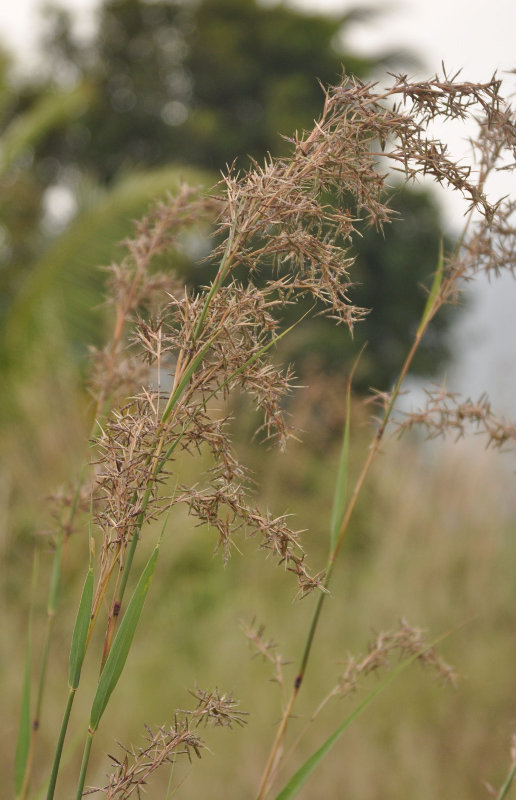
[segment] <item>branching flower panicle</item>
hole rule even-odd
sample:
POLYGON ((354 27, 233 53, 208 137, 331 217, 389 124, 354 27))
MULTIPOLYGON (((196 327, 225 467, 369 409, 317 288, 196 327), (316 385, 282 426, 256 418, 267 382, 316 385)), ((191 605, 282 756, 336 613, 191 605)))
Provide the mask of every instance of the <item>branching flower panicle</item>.
POLYGON ((455 435, 457 439, 464 436, 468 428, 473 428, 475 433, 485 435, 487 439, 487 446, 501 448, 508 444, 516 445, 516 424, 511 420, 497 416, 493 413, 488 396, 484 393, 475 403, 470 399, 460 402, 459 394, 448 390, 443 387, 425 390, 427 398, 425 406, 416 412, 406 413, 398 423, 398 428, 401 432, 422 426, 429 438, 443 437, 449 434, 455 435))
POLYGON ((152 773, 165 764, 173 764, 179 756, 186 756, 190 761, 193 753, 199 758, 205 745, 197 733, 191 730, 187 717, 176 717, 174 725, 169 727, 163 726, 154 731, 147 725, 147 744, 138 748, 128 748, 119 743, 125 754, 121 759, 111 755, 110 758, 116 770, 109 776, 109 782, 103 787, 86 790, 85 795, 91 795, 102 792, 108 800, 124 800, 135 794, 140 797, 140 790, 144 790, 152 773))
POLYGON ((277 651, 278 645, 273 639, 265 639, 265 625, 259 624, 254 620, 249 624, 242 622, 241 627, 253 652, 253 658, 260 655, 274 667, 274 673, 271 680, 277 682, 284 691, 285 683, 283 672, 283 667, 290 663, 277 651))
POLYGON ((369 644, 367 653, 358 657, 349 654, 344 673, 340 676, 336 685, 320 704, 312 717, 313 720, 332 697, 346 697, 355 692, 360 686, 361 680, 372 673, 389 670, 393 659, 402 660, 416 654, 421 665, 431 668, 443 682, 456 686, 457 682, 457 676, 453 668, 442 659, 433 647, 428 645, 424 631, 420 628, 411 626, 406 620, 402 619, 398 630, 382 632, 369 644))
MULTIPOLYGON (((204 200, 184 186, 178 197, 160 205, 141 225, 128 245, 129 259, 111 271, 117 322, 114 342, 100 360, 112 388, 117 381, 113 365, 121 349, 120 326, 133 319, 131 360, 136 355, 161 376, 166 369, 172 371, 173 389, 168 397, 159 387, 134 394, 134 399, 107 422, 98 443, 101 461, 98 493, 104 496, 97 519, 109 542, 132 537, 131 524, 139 526, 157 512, 158 483, 169 469, 175 450, 207 447, 215 460, 210 489, 182 488, 176 502, 186 502, 194 515, 218 529, 221 550, 227 558, 236 527, 262 531, 262 544, 297 574, 302 594, 320 582, 306 573, 297 535, 286 526, 285 518, 261 514, 244 500, 247 489, 243 471, 232 453, 225 426, 210 403, 238 389, 250 393, 264 416, 263 430, 284 445, 291 431, 285 421, 283 400, 292 385, 292 374, 271 362, 269 349, 279 335, 282 307, 307 294, 326 305, 328 314, 352 327, 366 312, 352 304, 352 241, 360 215, 380 227, 392 217, 385 196, 385 160, 402 165, 408 180, 427 173, 464 194, 480 212, 482 225, 475 245, 465 243, 459 260, 450 265, 439 303, 450 298, 460 277, 467 276, 472 255, 482 252, 480 235, 492 235, 507 223, 508 208, 490 206, 482 189, 485 174, 502 148, 515 148, 513 116, 499 96, 500 82, 494 78, 486 84, 471 84, 448 78, 412 83, 399 75, 385 91, 349 78, 326 93, 323 114, 309 135, 292 139, 293 153, 285 159, 270 159, 241 176, 229 173, 222 184, 226 195, 204 200), (170 285, 166 304, 155 305, 156 289, 163 289, 163 276, 152 276, 149 267, 155 255, 176 244, 182 228, 212 213, 220 217, 216 233, 222 239, 210 257, 220 259, 218 274, 210 286, 196 294, 170 285), (461 117, 481 113, 481 180, 474 183, 469 166, 457 166, 442 144, 426 135, 427 124, 436 117, 461 117), (247 267, 250 276, 275 263, 278 271, 257 287, 251 280, 242 285, 233 277, 236 267, 247 267), (155 313, 140 313, 152 307, 155 313)), ((513 246, 504 245, 497 257, 499 264, 510 260, 513 246)))
POLYGON ((232 694, 221 693, 217 688, 212 691, 197 689, 189 691, 195 699, 199 702, 194 710, 181 712, 189 717, 196 727, 202 726, 227 727, 232 728, 234 724, 241 726, 246 724, 248 713, 238 709, 239 703, 233 698, 232 694))

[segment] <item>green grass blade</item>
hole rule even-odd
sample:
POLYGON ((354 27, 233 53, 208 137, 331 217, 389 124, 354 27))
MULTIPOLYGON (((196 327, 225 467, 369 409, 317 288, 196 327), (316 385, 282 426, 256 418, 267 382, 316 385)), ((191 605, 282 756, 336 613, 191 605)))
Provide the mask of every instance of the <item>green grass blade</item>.
POLYGON ((90 567, 84 585, 74 628, 72 638, 69 665, 69 685, 71 689, 77 689, 79 683, 82 666, 86 650, 87 637, 89 628, 93 596, 94 580, 92 565, 90 567))
POLYGON ((56 617, 59 599, 62 565, 64 534, 64 530, 62 529, 58 532, 53 560, 49 593, 47 608, 47 617, 45 637, 41 659, 39 680, 36 701, 34 721, 35 729, 39 729, 41 722, 41 716, 46 685, 46 677, 51 643, 56 617))
POLYGON ((171 800, 172 794, 173 794, 172 789, 173 775, 174 777, 175 760, 172 760, 169 774, 169 778, 168 782, 165 796, 165 800, 171 800))
POLYGON ((159 547, 159 542, 153 552, 138 582, 116 635, 100 677, 99 682, 92 706, 90 718, 90 730, 95 732, 112 693, 121 675, 131 646, 152 577, 158 555, 159 547))
POLYGON ((330 529, 330 553, 333 553, 337 544, 339 532, 345 510, 348 476, 349 449, 351 407, 351 382, 349 380, 346 395, 346 416, 336 484, 334 496, 330 529))
POLYGON ((353 364, 347 383, 346 396, 346 417, 343 435, 338 472, 334 496, 330 529, 330 558, 334 552, 337 544, 346 506, 347 485, 348 481, 349 447, 351 415, 351 399, 354 374, 366 345, 364 345, 361 349, 353 364))
POLYGON ((60 766, 63 747, 68 727, 71 712, 75 695, 75 689, 70 687, 64 714, 55 751, 48 787, 47 795, 46 796, 47 800, 53 800, 60 766))
POLYGON ((60 767, 63 747, 68 728, 69 720, 74 700, 76 690, 78 687, 86 650, 92 607, 94 583, 92 553, 92 543, 91 522, 90 520, 89 537, 89 569, 84 584, 72 637, 69 662, 69 692, 65 710, 54 755, 53 764, 48 786, 47 800, 53 800, 57 780, 60 767))
MULTIPOLYGON (((421 650, 402 662, 387 675, 346 718, 331 735, 304 763, 291 778, 286 785, 276 797, 275 800, 292 800, 298 793, 323 759, 330 751, 343 733, 383 690, 408 667, 421 656, 421 650)), ((431 648, 445 636, 441 636, 426 648, 431 648)))
POLYGON ((439 248, 438 261, 437 267, 432 284, 417 332, 419 335, 428 321, 428 316, 430 313, 439 292, 442 283, 444 272, 444 259, 443 240, 441 239, 439 248))
POLYGON ((47 612, 49 616, 54 616, 56 613, 58 605, 60 584, 61 580, 62 558, 63 543, 64 539, 64 534, 63 530, 60 530, 57 538, 52 567, 51 580, 47 612))
MULTIPOLYGON (((132 566, 134 555, 139 538, 139 532, 144 521, 148 501, 150 494, 150 487, 148 487, 145 492, 142 502, 141 511, 137 519, 136 525, 132 535, 131 543, 126 555, 118 592, 116 598, 116 602, 121 609, 127 583, 132 566)), ((173 504, 173 498, 172 498, 158 541, 158 546, 163 538, 173 504)), ((173 495, 174 498, 177 487, 177 483, 173 495)))
POLYGON ((504 783, 496 797, 496 800, 504 800, 508 794, 509 791, 516 777, 516 763, 514 763, 504 783))

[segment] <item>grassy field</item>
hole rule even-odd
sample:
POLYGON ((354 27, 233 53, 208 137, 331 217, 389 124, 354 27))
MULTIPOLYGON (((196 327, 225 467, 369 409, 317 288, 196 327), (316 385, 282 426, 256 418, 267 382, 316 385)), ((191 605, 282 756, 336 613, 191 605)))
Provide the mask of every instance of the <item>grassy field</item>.
MULTIPOLYGON (((430 639, 450 631, 439 649, 458 674, 457 688, 443 685, 430 670, 414 665, 381 695, 337 745, 336 757, 325 762, 301 794, 303 798, 333 797, 386 798, 486 797, 485 781, 500 784, 507 767, 516 711, 513 689, 514 631, 516 623, 516 591, 512 571, 516 546, 513 535, 515 504, 510 464, 475 441, 442 447, 395 441, 378 464, 361 505, 334 583, 290 738, 303 728, 317 705, 345 671, 347 656, 364 654, 376 632, 398 628, 400 617, 428 630, 430 639)), ((233 693, 249 716, 247 726, 206 732, 210 749, 199 762, 176 768, 185 777, 184 796, 216 798, 253 795, 281 708, 281 688, 271 680, 274 666, 252 653, 241 630, 242 622, 260 621, 286 660, 296 661, 306 628, 309 599, 293 601, 296 586, 258 550, 256 541, 239 539, 227 567, 213 554, 214 536, 208 529, 194 527, 190 517, 179 513, 170 524, 149 602, 124 677, 116 690, 95 750, 91 784, 102 785, 109 767, 105 752, 120 756, 114 740, 140 745, 146 723, 154 727, 170 721, 175 709, 193 706, 187 690, 199 686, 233 693)), ((312 562, 323 565, 327 546, 327 530, 338 448, 324 458, 308 446, 294 444, 286 454, 246 447, 259 486, 275 512, 291 510, 297 527, 309 527, 304 539, 312 562)), ((27 564, 17 556, 11 556, 7 605, 2 632, 2 689, 6 702, 2 747, 4 775, 9 773, 18 714, 20 673, 8 666, 23 662, 27 564)), ((63 700, 63 656, 80 589, 84 542, 75 537, 68 545, 67 576, 50 667, 42 763, 51 756, 63 700)), ((369 674, 350 698, 333 700, 306 733, 297 752, 285 765, 285 775, 315 748, 379 679, 369 674)), ((87 663, 83 701, 79 695, 72 723, 80 731, 88 716, 87 689, 93 689, 98 663, 87 663)), ((82 741, 80 737, 63 773, 62 797, 73 792, 82 741)), ((40 604, 34 616, 35 650, 40 646, 46 609, 40 604)), ((50 567, 51 553, 43 547, 39 574, 43 586, 50 567)), ((161 796, 169 776, 157 774, 155 796, 161 796)), ((294 665, 284 665, 287 686, 293 679, 294 665)), ((358 440, 353 447, 354 459, 365 445, 358 440)), ((42 780, 46 772, 40 767, 36 775, 42 780)))

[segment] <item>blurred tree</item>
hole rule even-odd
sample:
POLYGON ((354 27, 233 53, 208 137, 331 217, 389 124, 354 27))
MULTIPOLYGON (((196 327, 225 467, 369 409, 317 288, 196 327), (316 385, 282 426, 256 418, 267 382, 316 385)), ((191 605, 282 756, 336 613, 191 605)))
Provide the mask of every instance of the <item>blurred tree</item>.
POLYGON ((342 35, 353 20, 372 11, 350 11, 336 19, 318 14, 306 15, 281 5, 263 6, 256 0, 155 0, 104 0, 99 11, 97 36, 88 43, 75 37, 71 16, 61 9, 49 9, 44 48, 52 78, 87 78, 98 86, 98 101, 77 125, 58 131, 47 144, 47 152, 63 163, 76 163, 93 171, 101 181, 109 181, 120 168, 169 161, 190 163, 220 170, 236 158, 249 155, 260 160, 269 151, 276 155, 285 146, 279 134, 291 135, 294 130, 311 126, 321 109, 322 92, 317 80, 329 85, 339 81, 343 65, 348 72, 364 77, 380 65, 392 64, 399 54, 388 53, 369 59, 355 57, 343 50, 342 35))

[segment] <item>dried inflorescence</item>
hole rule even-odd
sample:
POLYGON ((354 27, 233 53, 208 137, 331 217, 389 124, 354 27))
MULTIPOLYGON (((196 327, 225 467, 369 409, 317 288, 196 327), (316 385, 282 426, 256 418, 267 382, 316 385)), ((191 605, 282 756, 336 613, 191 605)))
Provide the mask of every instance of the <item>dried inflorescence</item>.
POLYGON ((181 712, 187 716, 196 727, 202 726, 225 727, 232 728, 234 724, 241 726, 246 724, 248 713, 238 709, 239 703, 233 698, 232 694, 221 693, 217 687, 213 691, 198 689, 189 691, 198 702, 195 709, 181 712))
POLYGON ((217 203, 212 199, 201 195, 199 190, 183 184, 175 197, 169 196, 166 201, 156 203, 152 210, 136 226, 135 235, 124 243, 128 254, 120 264, 114 263, 107 268, 109 274, 107 303, 115 308, 115 324, 112 338, 102 350, 92 352, 91 390, 96 402, 96 414, 105 410, 104 405, 109 401, 111 405, 119 399, 125 397, 148 380, 149 374, 139 354, 131 353, 127 348, 127 340, 130 336, 130 330, 144 310, 150 313, 163 306, 163 298, 177 293, 184 294, 184 286, 174 271, 165 273, 154 270, 155 258, 178 250, 180 237, 186 227, 203 225, 216 214, 217 203))
POLYGON ((488 224, 485 218, 476 221, 471 234, 464 242, 463 248, 453 264, 453 268, 457 275, 466 279, 470 279, 480 272, 484 272, 488 277, 497 276, 502 272, 508 272, 514 275, 516 267, 516 203, 513 199, 507 198, 498 203, 494 210, 492 218, 488 224))
POLYGON ((337 683, 319 706, 314 716, 316 716, 332 697, 345 697, 355 692, 360 685, 361 680, 373 672, 390 670, 393 658, 401 660, 416 656, 419 663, 432 669, 441 680, 454 686, 457 682, 457 677, 454 669, 441 658, 433 647, 427 643, 424 632, 419 628, 410 626, 406 620, 402 619, 398 630, 379 633, 370 644, 366 655, 357 657, 349 655, 344 673, 340 676, 337 683))
POLYGON ((430 439, 449 434, 455 435, 457 439, 463 437, 469 428, 473 428, 474 432, 486 436, 487 440, 487 446, 501 448, 507 444, 516 445, 516 426, 513 421, 498 417, 492 412, 491 405, 488 396, 484 393, 475 403, 470 399, 460 402, 458 393, 452 392, 443 387, 425 390, 427 397, 425 406, 416 412, 406 413, 398 423, 399 431, 409 430, 418 427, 422 427, 430 439))
POLYGON ((285 687, 283 672, 283 667, 289 663, 277 650, 278 644, 272 639, 265 638, 265 625, 257 624, 254 619, 250 624, 243 622, 241 624, 242 629, 253 651, 253 657, 260 655, 274 667, 274 676, 270 679, 276 682, 284 689, 285 687))
MULTIPOLYGON (((156 418, 154 404, 155 398, 148 393, 118 410, 113 411, 103 432, 97 442, 98 454, 98 465, 96 495, 96 521, 110 543, 126 538, 130 533, 135 521, 143 511, 143 498, 146 492, 151 491, 155 496, 155 487, 159 478, 152 473, 151 461, 159 431, 159 423, 156 418)), ((151 513, 152 506, 147 504, 147 515, 151 513)))
POLYGON ((205 745, 197 733, 191 730, 188 719, 176 717, 174 725, 153 730, 147 726, 147 742, 143 747, 135 748, 128 748, 119 743, 125 754, 122 759, 110 756, 116 770, 109 777, 108 783, 103 787, 92 788, 86 791, 85 796, 101 792, 105 794, 107 800, 123 800, 130 797, 135 793, 140 797, 140 790, 145 788, 152 773, 160 767, 166 764, 173 764, 179 756, 185 755, 190 760, 193 753, 199 758, 205 745))
POLYGON ((246 722, 247 713, 238 709, 239 704, 231 694, 222 693, 217 689, 211 691, 198 688, 190 692, 197 701, 196 707, 191 710, 181 710, 176 713, 174 725, 160 727, 156 731, 147 726, 147 743, 142 747, 136 748, 119 745, 126 755, 121 759, 109 756, 116 769, 110 776, 106 786, 89 789, 85 794, 103 792, 108 800, 124 800, 136 792, 140 795, 140 790, 145 788, 152 773, 165 764, 173 764, 179 756, 186 756, 190 761, 193 753, 200 759, 202 751, 206 746, 195 729, 201 726, 224 727, 243 726, 246 722))
MULTIPOLYGON (((206 482, 184 487, 180 474, 173 477, 177 489, 171 504, 186 503, 191 513, 218 532, 218 547, 227 558, 237 528, 260 535, 261 545, 297 576, 301 595, 321 585, 321 577, 309 574, 297 533, 289 528, 285 517, 258 511, 248 499, 249 479, 233 453, 221 404, 234 390, 248 393, 262 413, 264 434, 284 445, 292 432, 286 420, 284 400, 292 385, 292 372, 275 364, 270 353, 282 334, 281 319, 285 306, 307 296, 325 305, 328 314, 351 329, 367 312, 352 303, 353 240, 360 217, 380 228, 391 219, 385 189, 389 163, 402 171, 408 181, 426 174, 467 198, 478 219, 469 222, 455 254, 444 263, 444 277, 428 318, 455 295, 460 281, 479 271, 514 267, 514 206, 508 201, 490 204, 484 191, 487 178, 502 160, 504 169, 513 169, 516 134, 513 111, 501 100, 499 79, 476 85, 446 77, 418 83, 398 75, 385 90, 347 78, 326 93, 322 116, 309 134, 293 137, 291 156, 253 166, 245 175, 228 174, 210 199, 184 186, 177 197, 157 206, 139 226, 128 246, 128 259, 112 268, 111 287, 116 314, 113 341, 97 359, 96 385, 97 413, 116 395, 126 391, 126 401, 104 421, 96 441, 99 474, 95 494, 95 516, 104 535, 103 570, 98 586, 105 586, 118 558, 123 566, 127 546, 138 535, 143 523, 163 511, 159 484, 174 473, 174 458, 180 450, 209 452, 213 465, 206 482), (209 258, 218 260, 218 272, 210 285, 196 292, 178 285, 176 281, 153 272, 153 259, 178 245, 183 228, 212 217, 217 244, 209 258), (434 118, 460 118, 478 116, 478 172, 453 160, 443 143, 430 136, 429 126, 434 118), (142 363, 147 377, 142 390, 142 363)), ((491 438, 506 436, 501 426, 489 429, 491 438)))
POLYGON ((211 488, 204 490, 193 487, 189 488, 185 487, 175 501, 187 503, 191 513, 202 522, 216 528, 219 537, 217 548, 221 548, 225 561, 229 557, 234 534, 241 528, 249 535, 258 535, 261 540, 260 547, 277 558, 279 563, 297 576, 301 596, 322 585, 322 575, 310 575, 305 562, 305 556, 299 540, 299 532, 293 531, 286 523, 287 515, 273 517, 268 511, 263 513, 257 508, 250 506, 246 500, 246 486, 219 476, 214 479, 211 488))

